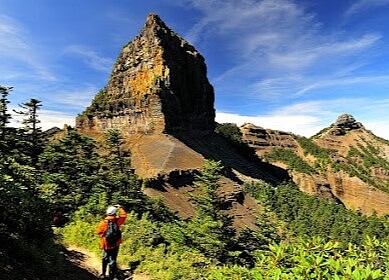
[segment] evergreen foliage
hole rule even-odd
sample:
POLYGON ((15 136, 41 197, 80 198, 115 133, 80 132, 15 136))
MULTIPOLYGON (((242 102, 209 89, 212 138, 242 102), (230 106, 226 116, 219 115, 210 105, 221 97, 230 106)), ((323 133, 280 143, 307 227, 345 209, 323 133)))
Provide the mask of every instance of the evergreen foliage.
POLYGON ((12 87, 5 87, 0 85, 0 96, 1 94, 0 103, 0 150, 2 151, 6 150, 6 147, 4 146, 5 142, 4 142, 7 132, 7 125, 10 121, 12 115, 8 113, 8 105, 9 103, 8 96, 11 90, 12 92, 12 87))
POLYGON ((232 123, 224 123, 222 124, 216 123, 215 132, 221 136, 228 141, 232 149, 236 150, 240 154, 251 161, 257 163, 261 162, 257 156, 254 149, 244 142, 242 134, 239 128, 236 124, 232 123))
POLYGON ((284 163, 287 164, 290 169, 303 173, 316 173, 315 169, 308 164, 300 157, 294 152, 292 150, 279 148, 275 148, 269 153, 265 155, 265 159, 268 161, 273 162, 279 161, 284 163))
POLYGON ((243 142, 242 137, 242 135, 239 128, 236 124, 232 123, 227 123, 219 124, 217 123, 216 125, 215 132, 221 135, 226 138, 231 140, 234 142, 241 143, 243 142))
POLYGON ((22 129, 24 137, 23 142, 23 151, 27 156, 31 158, 31 164, 35 165, 37 162, 39 154, 43 151, 44 145, 44 135, 42 129, 39 125, 40 122, 38 112, 42 106, 41 101, 33 98, 31 100, 25 103, 19 105, 22 110, 20 111, 15 111, 16 113, 26 117, 21 121, 24 126, 22 129))
POLYGON ((348 152, 347 157, 349 161, 349 165, 341 164, 341 168, 346 171, 352 176, 356 176, 365 182, 373 186, 386 192, 389 192, 389 182, 384 180, 374 179, 371 178, 372 168, 381 168, 385 170, 389 170, 389 162, 385 158, 380 155, 381 151, 379 150, 369 143, 365 145, 358 143, 356 147, 351 147, 348 152))
POLYGON ((43 172, 42 176, 43 182, 41 189, 48 201, 57 207, 67 210, 75 209, 79 206, 86 204, 88 198, 98 184, 99 168, 98 155, 96 152, 96 145, 93 140, 70 129, 66 132, 66 136, 62 139, 51 142, 40 156, 38 166, 43 172))
POLYGON ((18 159, 7 155, 7 157, 0 157, 0 195, 1 199, 0 208, 0 278, 5 279, 59 279, 69 265, 59 255, 60 246, 56 245, 50 224, 51 220, 50 206, 37 195, 37 187, 35 178, 38 174, 34 167, 18 163, 18 159))
POLYGON ((331 155, 332 151, 328 149, 322 148, 313 142, 311 138, 296 136, 295 138, 301 147, 304 151, 304 155, 310 154, 314 156, 315 158, 315 167, 316 171, 326 171, 328 167, 331 162, 331 155))
POLYGON ((366 235, 385 241, 389 241, 389 222, 387 217, 379 218, 375 216, 367 217, 355 212, 345 209, 343 205, 332 203, 310 196, 299 191, 297 187, 291 184, 279 185, 276 189, 265 185, 252 184, 247 186, 246 190, 267 206, 272 211, 276 214, 277 218, 285 222, 290 232, 296 236, 319 236, 327 240, 337 241, 346 244, 350 242, 357 244, 361 243, 366 235))
MULTIPOLYGON (((120 131, 112 130, 107 133, 104 146, 98 146, 95 141, 69 128, 62 139, 53 141, 46 145, 41 139, 37 110, 41 107, 39 99, 24 103, 27 129, 19 130, 7 127, 10 116, 7 111, 7 96, 11 88, 0 87, 1 94, 0 107, 1 154, 0 161, 0 275, 11 275, 18 279, 61 279, 68 277, 69 265, 59 253, 61 247, 57 245, 50 223, 55 210, 59 208, 70 215, 71 220, 64 228, 56 229, 56 236, 63 236, 63 242, 85 247, 99 254, 98 237, 95 233, 97 224, 103 218, 108 205, 119 203, 129 212, 128 218, 122 229, 123 237, 119 262, 151 275, 155 279, 384 279, 389 273, 388 238, 389 234, 388 217, 366 217, 345 209, 342 205, 326 202, 301 193, 294 185, 286 184, 274 188, 264 184, 249 184, 245 189, 261 203, 261 210, 258 214, 257 229, 241 229, 238 234, 232 226, 232 221, 223 208, 224 202, 218 195, 220 186, 219 181, 223 167, 217 161, 207 161, 194 183, 195 190, 191 199, 195 208, 195 216, 182 220, 167 210, 160 200, 151 200, 141 192, 142 181, 138 179, 131 168, 130 154, 123 149, 124 143, 120 131), (28 152, 24 149, 27 142, 45 149, 28 152)), ((376 159, 377 151, 369 145, 350 151, 349 157, 363 157, 363 166, 367 169, 383 164, 376 159)), ((218 132, 229 137, 232 142, 239 143, 239 129, 233 125, 228 125, 218 132)), ((305 150, 324 159, 328 156, 306 139, 300 140, 305 150)), ((299 161, 294 159, 296 167, 311 172, 310 167, 301 167, 299 161)))
POLYGON ((196 214, 187 224, 184 228, 186 237, 186 242, 207 256, 215 259, 226 260, 228 257, 228 248, 232 249, 234 242, 235 231, 232 225, 232 221, 230 217, 221 212, 223 202, 217 193, 219 186, 218 181, 220 177, 222 168, 221 163, 217 161, 206 161, 200 175, 197 176, 193 186, 199 189, 198 193, 193 195, 192 199, 195 204, 196 214))

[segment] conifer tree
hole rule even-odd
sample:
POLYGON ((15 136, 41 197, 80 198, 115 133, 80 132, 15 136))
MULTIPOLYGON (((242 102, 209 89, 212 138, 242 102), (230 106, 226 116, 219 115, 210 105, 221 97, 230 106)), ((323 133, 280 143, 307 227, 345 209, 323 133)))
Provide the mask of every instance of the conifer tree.
POLYGON ((0 96, 1 94, 0 103, 0 140, 4 140, 6 132, 6 125, 10 122, 11 116, 8 112, 8 108, 7 106, 9 103, 8 97, 9 93, 14 88, 10 87, 4 87, 0 85, 0 96))
POLYGON ((235 242, 235 231, 233 227, 231 218, 221 212, 223 201, 218 195, 219 184, 218 181, 221 175, 222 167, 220 162, 210 160, 205 163, 200 175, 197 176, 194 185, 198 190, 197 194, 193 195, 192 199, 195 205, 196 213, 192 220, 188 223, 187 228, 188 243, 198 249, 207 256, 217 259, 224 262, 228 257, 228 251, 232 249, 235 242))
POLYGON ((20 111, 15 110, 16 113, 26 117, 21 122, 24 126, 23 131, 25 138, 25 148, 24 152, 31 157, 31 161, 34 166, 37 162, 38 156, 43 150, 44 145, 42 128, 38 126, 40 122, 38 112, 42 106, 41 101, 33 98, 29 100, 31 101, 18 105, 23 109, 20 111))
POLYGON ((108 147, 108 155, 104 158, 103 169, 100 173, 102 181, 106 188, 108 201, 113 201, 113 203, 119 202, 129 210, 141 210, 140 208, 145 207, 145 197, 141 190, 141 182, 134 173, 131 167, 130 153, 122 148, 124 141, 119 130, 115 129, 111 129, 105 134, 106 138, 106 144, 108 147))
POLYGON ((130 164, 129 161, 129 157, 122 150, 122 146, 124 142, 124 140, 122 139, 120 131, 116 129, 112 129, 107 131, 106 135, 107 143, 109 150, 109 154, 112 161, 113 159, 115 166, 116 164, 119 169, 123 174, 125 171, 125 166, 130 164))
POLYGON ((92 192, 92 189, 95 188, 98 181, 100 165, 96 151, 97 148, 95 142, 90 138, 76 132, 69 128, 66 132, 66 136, 62 139, 58 141, 54 141, 49 144, 39 158, 39 168, 44 171, 43 175, 44 183, 42 187, 44 192, 50 195, 49 200, 54 203, 67 209, 74 209, 80 205, 85 204, 92 192))
POLYGON ((12 87, 5 87, 0 85, 0 96, 1 94, 0 101, 0 151, 4 153, 7 149, 7 145, 5 141, 6 136, 7 132, 7 124, 10 122, 11 116, 8 112, 8 108, 7 106, 9 103, 8 96, 10 91, 12 91, 12 87))

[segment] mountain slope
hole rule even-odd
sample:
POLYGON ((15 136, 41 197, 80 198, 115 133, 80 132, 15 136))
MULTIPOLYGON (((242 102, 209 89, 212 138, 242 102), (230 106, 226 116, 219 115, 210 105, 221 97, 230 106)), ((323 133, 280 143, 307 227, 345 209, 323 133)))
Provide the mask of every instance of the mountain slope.
POLYGON ((388 141, 377 137, 367 130, 350 115, 345 114, 340 116, 336 122, 310 139, 293 135, 288 133, 261 128, 251 124, 245 124, 241 128, 244 141, 254 148, 258 156, 265 158, 270 162, 287 169, 295 182, 302 191, 331 200, 341 201, 347 208, 358 210, 365 214, 375 213, 382 215, 389 213, 389 162, 388 154, 389 148, 388 141))

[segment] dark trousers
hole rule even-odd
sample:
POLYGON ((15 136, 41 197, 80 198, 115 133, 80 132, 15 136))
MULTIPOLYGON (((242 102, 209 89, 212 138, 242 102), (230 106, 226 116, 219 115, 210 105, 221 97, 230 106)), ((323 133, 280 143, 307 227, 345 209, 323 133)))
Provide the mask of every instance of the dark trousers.
POLYGON ((119 249, 119 247, 116 247, 116 248, 105 250, 103 250, 102 267, 102 271, 103 275, 107 275, 106 274, 107 265, 109 265, 109 275, 110 277, 114 277, 117 271, 117 257, 119 249))

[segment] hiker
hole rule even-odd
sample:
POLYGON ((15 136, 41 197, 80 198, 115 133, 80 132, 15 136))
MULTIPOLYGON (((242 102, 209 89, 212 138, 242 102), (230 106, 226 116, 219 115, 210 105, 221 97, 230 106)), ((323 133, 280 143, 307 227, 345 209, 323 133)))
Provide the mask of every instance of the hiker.
POLYGON ((106 273, 107 265, 109 265, 109 275, 110 279, 113 279, 117 271, 117 263, 116 263, 119 247, 122 241, 121 237, 120 226, 123 225, 127 217, 125 210, 118 204, 113 206, 108 207, 106 212, 107 216, 99 224, 96 233, 101 236, 100 245, 103 250, 102 267, 102 272, 101 279, 106 279, 106 273))
POLYGON ((69 220, 65 215, 64 216, 61 210, 58 210, 53 218, 51 222, 52 227, 63 227, 69 220))

